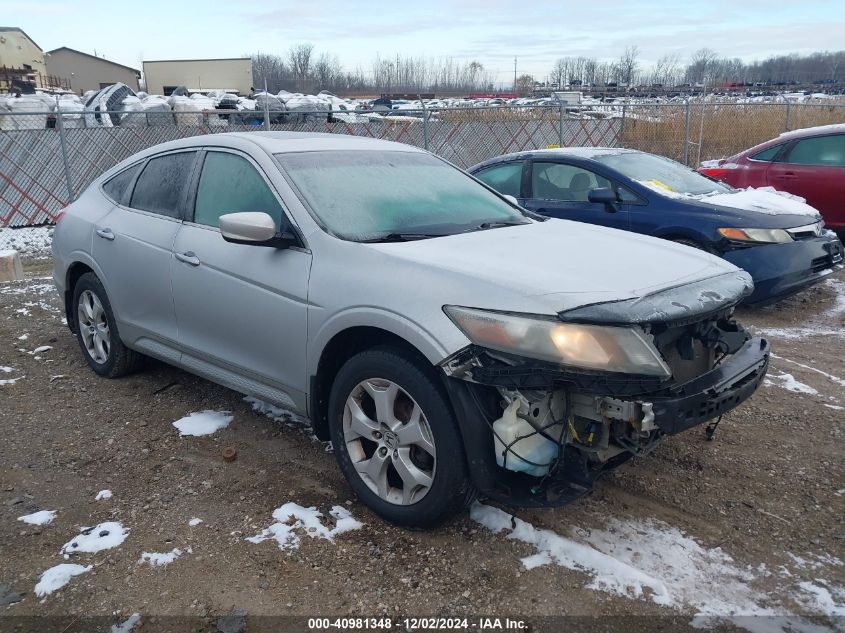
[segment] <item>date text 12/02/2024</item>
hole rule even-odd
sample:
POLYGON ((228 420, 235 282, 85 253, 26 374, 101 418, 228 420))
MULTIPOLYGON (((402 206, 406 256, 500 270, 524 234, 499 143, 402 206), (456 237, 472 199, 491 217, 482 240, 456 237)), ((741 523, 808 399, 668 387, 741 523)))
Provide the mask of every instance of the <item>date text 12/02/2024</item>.
POLYGON ((333 629, 355 631, 378 630, 389 630, 395 628, 407 631, 420 631, 499 630, 523 630, 527 628, 527 624, 524 620, 507 618, 487 617, 471 618, 427 617, 389 618, 343 617, 345 618, 309 618, 308 623, 309 630, 316 631, 333 629))

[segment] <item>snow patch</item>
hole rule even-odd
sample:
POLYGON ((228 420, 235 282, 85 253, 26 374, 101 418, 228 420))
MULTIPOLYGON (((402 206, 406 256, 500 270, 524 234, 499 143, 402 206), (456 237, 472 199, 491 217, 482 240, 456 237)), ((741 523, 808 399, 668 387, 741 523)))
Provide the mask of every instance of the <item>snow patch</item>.
POLYGON ((838 587, 830 587, 822 580, 818 579, 814 582, 803 581, 797 584, 805 594, 797 598, 804 606, 814 613, 819 613, 831 617, 838 617, 845 616, 845 590, 838 587))
POLYGON ((188 523, 190 527, 193 527, 203 523, 203 520, 198 518, 191 518, 188 523))
POLYGON ((181 556, 184 552, 180 548, 175 548, 169 552, 160 553, 143 552, 137 564, 149 563, 152 567, 158 567, 167 565, 171 563, 181 556))
POLYGON ((94 553, 104 550, 114 548, 122 544, 128 535, 128 531, 118 522, 105 522, 92 527, 83 528, 80 534, 62 547, 61 552, 67 558, 70 554, 79 553, 94 553))
POLYGON ((0 379, 0 386, 9 384, 14 385, 18 381, 26 377, 24 376, 20 376, 20 377, 8 379, 0 379))
POLYGON ((32 256, 41 255, 48 255, 51 247, 53 228, 52 226, 44 226, 40 227, 0 228, 0 247, 13 249, 17 251, 22 255, 32 256))
POLYGON ((18 517, 17 520, 32 525, 46 525, 52 522, 56 515, 56 511, 44 510, 18 517))
POLYGON ((817 395, 818 391, 812 387, 796 380, 791 374, 783 373, 777 375, 770 373, 763 383, 767 386, 777 386, 796 393, 802 393, 810 395, 817 395))
MULTIPOLYGON (((605 529, 572 531, 573 539, 532 525, 501 510, 476 502, 469 511, 472 519, 495 533, 508 531, 507 538, 533 545, 537 552, 520 560, 526 569, 554 563, 590 575, 587 588, 635 599, 643 599, 684 611, 695 611, 694 627, 711 628, 723 620, 755 632, 759 630, 760 620, 745 616, 780 616, 775 627, 769 618, 763 624, 764 629, 774 631, 825 630, 789 613, 772 596, 792 594, 793 599, 816 614, 837 615, 843 607, 838 589, 830 590, 825 586, 799 584, 790 591, 785 590, 778 593, 758 591, 752 587, 754 580, 772 575, 763 567, 742 567, 720 548, 706 548, 680 530, 655 519, 610 519, 605 529)), ((780 577, 792 577, 788 571, 780 577)))
POLYGON ((86 566, 75 564, 62 563, 51 568, 45 571, 40 575, 39 580, 35 587, 36 596, 41 597, 49 595, 68 584, 72 577, 88 572, 92 569, 92 565, 86 566))
POLYGON ((112 491, 108 489, 100 490, 95 497, 95 501, 111 499, 113 495, 112 491))
POLYGON ((53 348, 51 347, 53 346, 39 346, 32 351, 31 354, 39 354, 47 351, 53 348))
POLYGON ((139 613, 134 613, 126 620, 119 624, 112 625, 109 633, 129 633, 140 623, 141 617, 139 613))
POLYGON ((13 368, 8 366, 0 366, 0 372, 7 373, 11 373, 13 370, 13 368))
POLYGON ((804 198, 778 190, 770 186, 757 188, 750 187, 726 193, 687 194, 674 191, 658 181, 652 180, 639 180, 640 184, 661 195, 675 199, 684 199, 697 201, 715 205, 761 213, 769 215, 795 215, 810 216, 816 219, 820 217, 819 211, 806 203, 804 198))
POLYGON ((180 432, 180 436, 200 436, 209 435, 223 428, 226 428, 234 418, 229 411, 225 411, 203 410, 205 411, 195 412, 174 422, 173 426, 177 428, 180 432))
POLYGON ((252 543, 260 543, 270 538, 275 539, 281 549, 286 550, 298 549, 301 541, 297 531, 304 531, 310 538, 320 538, 331 541, 338 535, 353 530, 360 529, 364 525, 352 517, 351 513, 345 508, 341 506, 333 506, 329 513, 335 520, 335 526, 331 529, 321 522, 322 513, 314 507, 306 508, 292 502, 288 502, 276 509, 272 514, 276 521, 257 535, 244 539, 252 543))
POLYGON ((840 378, 811 366, 803 364, 793 360, 778 356, 772 353, 770 357, 788 362, 807 370, 820 374, 840 386, 845 386, 845 379, 840 378))

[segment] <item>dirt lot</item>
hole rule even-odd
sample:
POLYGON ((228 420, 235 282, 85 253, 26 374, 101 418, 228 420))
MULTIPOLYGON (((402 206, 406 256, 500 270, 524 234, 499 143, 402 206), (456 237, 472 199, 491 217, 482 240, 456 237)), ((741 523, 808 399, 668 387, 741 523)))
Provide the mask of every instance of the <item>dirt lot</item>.
POLYGON ((845 627, 845 523, 845 379, 845 274, 768 310, 741 311, 742 321, 763 331, 771 339, 775 354, 768 383, 749 402, 723 419, 714 442, 706 442, 699 428, 668 440, 649 457, 633 461, 597 485, 593 495, 556 510, 505 510, 519 517, 498 534, 481 524, 502 516, 480 505, 435 531, 411 532, 384 524, 353 497, 327 448, 296 423, 259 414, 239 394, 153 361, 143 372, 117 381, 102 380, 88 369, 60 311, 43 261, 29 264, 27 283, 0 284, 0 449, 0 630, 106 630, 138 611, 143 617, 133 630, 240 630, 244 621, 217 619, 238 609, 246 613, 247 630, 307 630, 305 620, 264 619, 259 616, 467 616, 470 630, 479 630, 477 614, 525 619, 532 630, 561 630, 566 622, 578 622, 578 628, 686 629, 694 614, 793 614, 789 619, 718 619, 703 623, 721 629, 777 630, 845 627), (328 539, 302 537, 298 548, 282 549, 271 539, 257 544, 245 540, 273 524, 272 511, 287 502, 316 507, 330 528, 332 506, 345 507, 363 526, 328 539), (121 546, 64 560, 59 550, 85 526, 118 521, 129 533, 121 546), (181 437, 171 423, 194 411, 230 410, 235 418, 228 427, 204 437, 181 437), (33 593, 41 572, 61 562, 94 566, 43 599, 33 593), (143 552, 170 552, 178 547, 184 554, 160 568, 139 561, 143 552), (29 525, 16 518, 43 509, 58 511, 50 525, 29 525), (565 622, 545 616, 608 616, 565 622), (236 461, 223 461, 224 447, 237 448, 236 461), (110 499, 94 500, 103 488, 113 491, 110 499))

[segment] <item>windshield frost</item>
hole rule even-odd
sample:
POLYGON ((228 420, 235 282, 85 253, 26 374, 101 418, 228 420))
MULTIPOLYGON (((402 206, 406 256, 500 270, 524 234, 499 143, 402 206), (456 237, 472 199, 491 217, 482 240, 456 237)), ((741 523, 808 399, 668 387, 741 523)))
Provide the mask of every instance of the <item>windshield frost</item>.
POLYGON ((519 211, 459 170, 429 154, 410 152, 341 151, 276 154, 276 158, 287 173, 312 211, 333 234, 355 241, 374 239, 392 234, 452 234, 473 229, 483 223, 520 223, 528 221, 519 211))
POLYGON ((604 164, 629 178, 642 183, 659 192, 662 188, 670 195, 674 193, 692 195, 701 195, 715 193, 729 193, 731 189, 707 178, 681 164, 664 157, 643 153, 626 153, 601 156, 597 156, 593 159, 604 164))

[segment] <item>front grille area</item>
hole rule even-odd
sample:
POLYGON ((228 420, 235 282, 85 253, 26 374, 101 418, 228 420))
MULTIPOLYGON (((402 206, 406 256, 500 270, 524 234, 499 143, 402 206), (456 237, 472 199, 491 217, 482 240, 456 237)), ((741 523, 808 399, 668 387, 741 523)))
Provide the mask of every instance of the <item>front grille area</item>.
POLYGON ((787 229, 787 231, 794 240, 799 240, 815 238, 820 236, 822 232, 822 228, 821 221, 808 225, 787 229))
POLYGON ((813 273, 817 273, 825 269, 830 267, 832 264, 830 258, 825 256, 813 259, 811 263, 811 269, 813 273))

